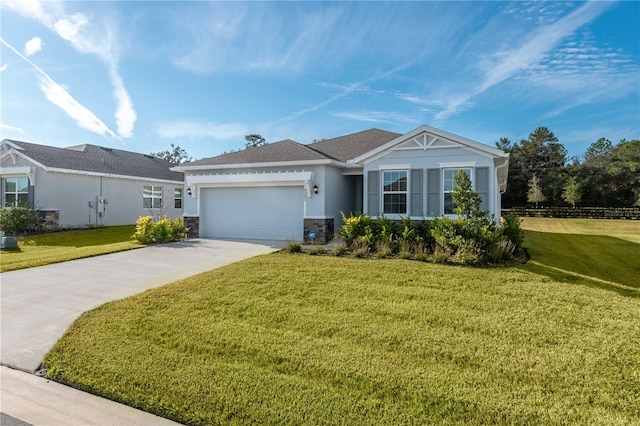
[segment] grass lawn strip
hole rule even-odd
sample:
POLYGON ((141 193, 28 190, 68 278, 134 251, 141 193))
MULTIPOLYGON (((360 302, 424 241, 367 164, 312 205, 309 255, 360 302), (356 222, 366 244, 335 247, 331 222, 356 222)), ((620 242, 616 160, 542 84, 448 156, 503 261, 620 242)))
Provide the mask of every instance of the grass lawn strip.
POLYGON ((627 287, 640 288, 640 221, 620 220, 552 219, 525 218, 522 225, 525 232, 525 244, 533 261, 523 266, 524 269, 551 276, 555 279, 573 282, 575 277, 562 278, 562 274, 557 274, 558 270, 582 277, 592 277, 602 281, 613 282, 627 287), (625 238, 610 235, 624 235, 625 238))
POLYGON ((103 306, 82 316, 46 357, 50 378, 189 424, 336 424, 545 424, 549 423, 632 424, 640 422, 640 299, 601 289, 560 283, 546 276, 518 268, 472 269, 398 260, 365 260, 279 254, 258 257, 103 306))
POLYGON ((19 241, 19 251, 2 251, 0 258, 0 272, 39 266, 71 260, 144 247, 131 238, 135 230, 135 225, 126 225, 93 229, 59 232, 21 237, 19 241))

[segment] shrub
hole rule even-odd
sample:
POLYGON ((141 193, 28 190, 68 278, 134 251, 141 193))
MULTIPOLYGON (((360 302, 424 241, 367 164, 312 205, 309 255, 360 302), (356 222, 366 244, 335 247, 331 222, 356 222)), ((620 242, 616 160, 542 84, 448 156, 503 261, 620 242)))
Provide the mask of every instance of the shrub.
POLYGON ((142 216, 138 218, 136 225, 136 230, 132 237, 143 244, 158 243, 164 243, 183 240, 189 228, 185 228, 181 217, 171 220, 165 216, 155 223, 152 216, 142 216))
POLYGON ((308 254, 311 255, 321 255, 326 254, 326 250, 320 247, 318 248, 314 248, 307 251, 308 254))
POLYGON ((290 243, 286 248, 287 253, 300 253, 302 252, 302 248, 300 244, 298 243, 290 243))
POLYGON ((502 233, 510 242, 514 244, 516 249, 521 248, 524 240, 524 234, 521 228, 521 220, 518 216, 513 213, 510 213, 502 217, 502 221, 501 228, 502 233))
POLYGON ((351 247, 359 238, 364 235, 367 227, 370 227, 371 223, 371 219, 367 214, 352 215, 347 218, 343 212, 341 213, 343 224, 338 233, 343 239, 347 247, 351 247))
POLYGON ((30 205, 28 204, 23 205, 13 206, 7 209, 0 208, 0 229, 6 233, 7 235, 16 236, 27 231, 34 230, 37 226, 39 218, 39 212, 30 205))

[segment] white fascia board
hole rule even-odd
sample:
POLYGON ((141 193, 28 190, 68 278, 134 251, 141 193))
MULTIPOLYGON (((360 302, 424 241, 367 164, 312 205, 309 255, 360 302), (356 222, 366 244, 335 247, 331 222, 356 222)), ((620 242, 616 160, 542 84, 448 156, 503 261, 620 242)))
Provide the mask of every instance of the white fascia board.
POLYGON ((32 167, 24 166, 12 166, 8 167, 0 167, 0 175, 4 177, 8 177, 23 176, 31 174, 33 170, 32 167))
POLYGON ((69 174, 81 175, 99 177, 103 177, 121 179, 141 181, 148 182, 155 182, 162 183, 179 185, 183 185, 185 181, 178 181, 148 177, 134 176, 124 175, 93 172, 78 170, 65 169, 55 168, 44 168, 47 172, 69 174))
POLYGON ((330 159, 321 159, 319 160, 293 161, 265 162, 263 163, 243 163, 229 164, 207 165, 193 165, 195 166, 183 165, 177 166, 170 168, 170 170, 180 172, 189 172, 207 170, 220 170, 229 169, 231 170, 249 168, 289 167, 311 166, 318 165, 329 165, 341 168, 349 168, 353 165, 330 159))
POLYGON ((23 150, 23 148, 7 139, 5 139, 0 142, 1 147, 2 146, 9 146, 13 148, 14 149, 21 151, 23 150))
POLYGON ((383 165, 379 165, 378 168, 380 170, 408 170, 411 168, 411 164, 385 164, 383 165))
POLYGON ((305 185, 312 181, 314 177, 314 173, 310 171, 300 171, 296 172, 251 173, 219 174, 193 175, 186 175, 185 180, 188 186, 240 186, 244 185, 248 186, 273 185, 305 185))
POLYGON ((424 132, 429 133, 442 138, 447 139, 465 146, 477 152, 494 157, 504 157, 509 155, 503 151, 458 135, 453 134, 427 125, 423 125, 415 129, 394 139, 393 140, 349 161, 349 163, 361 163, 379 154, 381 154, 399 144, 411 139, 424 132))

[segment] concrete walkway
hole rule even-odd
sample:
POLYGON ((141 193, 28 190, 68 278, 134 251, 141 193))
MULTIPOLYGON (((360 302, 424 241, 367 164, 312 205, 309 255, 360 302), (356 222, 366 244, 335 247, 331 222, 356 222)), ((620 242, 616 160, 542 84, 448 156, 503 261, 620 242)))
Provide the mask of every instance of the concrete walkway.
POLYGON ((284 242, 245 242, 221 240, 194 239, 184 242, 155 246, 45 266, 0 273, 0 365, 0 408, 4 414, 31 424, 127 424, 161 424, 164 420, 139 411, 32 375, 39 367, 45 355, 73 322, 83 313, 107 302, 123 298, 225 265, 261 254, 273 252, 285 246, 284 242))

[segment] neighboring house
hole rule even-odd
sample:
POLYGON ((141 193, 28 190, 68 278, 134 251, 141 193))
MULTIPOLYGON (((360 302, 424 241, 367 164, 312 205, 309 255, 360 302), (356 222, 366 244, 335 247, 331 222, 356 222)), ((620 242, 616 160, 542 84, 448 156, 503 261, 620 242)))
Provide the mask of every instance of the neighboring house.
POLYGON ((149 155, 85 144, 66 148, 60 148, 5 139, 0 144, 1 205, 6 208, 25 202, 44 212, 46 227, 51 228, 134 224, 139 216, 147 215, 177 217, 182 214, 184 184, 182 173, 170 170, 172 164, 149 155))
POLYGON ((335 230, 342 225, 341 213, 361 212, 396 219, 407 217, 420 221, 435 216, 454 215, 451 191, 455 186, 454 175, 460 168, 469 174, 475 189, 482 198, 482 208, 499 219, 501 208, 500 194, 506 190, 509 155, 501 150, 427 126, 422 126, 406 134, 400 134, 374 129, 305 145, 287 140, 201 160, 172 168, 185 173, 186 192, 184 218, 193 235, 202 237, 307 241, 311 231, 318 242, 326 242, 332 238, 335 230))

